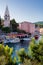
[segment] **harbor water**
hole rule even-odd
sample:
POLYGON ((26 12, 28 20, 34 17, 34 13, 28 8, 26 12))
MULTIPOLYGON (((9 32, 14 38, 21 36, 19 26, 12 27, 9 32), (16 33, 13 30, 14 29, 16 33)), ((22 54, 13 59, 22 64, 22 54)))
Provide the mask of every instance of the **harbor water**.
POLYGON ((14 43, 8 43, 4 44, 10 46, 8 47, 13 47, 13 51, 12 58, 14 58, 14 56, 17 57, 16 51, 20 50, 22 48, 26 49, 25 50, 26 53, 28 51, 29 43, 31 41, 22 41, 24 42, 14 43))

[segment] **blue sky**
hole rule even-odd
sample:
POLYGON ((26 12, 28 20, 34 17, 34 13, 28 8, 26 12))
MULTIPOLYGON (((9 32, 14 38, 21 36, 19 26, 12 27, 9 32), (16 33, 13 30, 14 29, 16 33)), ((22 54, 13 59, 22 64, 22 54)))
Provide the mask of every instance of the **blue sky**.
POLYGON ((14 18, 18 23, 21 22, 25 21, 32 22, 43 21, 43 0, 0 0, 0 15, 3 19, 4 17, 4 16, 6 5, 8 5, 9 10, 11 19, 14 18))

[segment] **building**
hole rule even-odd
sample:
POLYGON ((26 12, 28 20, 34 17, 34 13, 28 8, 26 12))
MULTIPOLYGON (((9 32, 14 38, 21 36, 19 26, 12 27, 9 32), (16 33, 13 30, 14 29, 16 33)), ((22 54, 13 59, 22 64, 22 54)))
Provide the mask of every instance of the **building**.
POLYGON ((31 34, 35 32, 35 24, 25 21, 19 24, 19 29, 22 30, 27 31, 25 32, 31 33, 31 34))
POLYGON ((10 17, 8 7, 7 5, 6 8, 4 18, 4 27, 10 27, 10 17))
POLYGON ((40 34, 43 34, 43 28, 40 28, 40 34))

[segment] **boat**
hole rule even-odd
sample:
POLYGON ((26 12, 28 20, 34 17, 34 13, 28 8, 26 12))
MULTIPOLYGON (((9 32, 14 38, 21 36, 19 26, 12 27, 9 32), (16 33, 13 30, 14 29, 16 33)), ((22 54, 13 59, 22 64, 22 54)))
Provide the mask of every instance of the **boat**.
POLYGON ((11 38, 7 39, 4 39, 3 42, 6 43, 16 43, 20 42, 20 39, 18 38, 11 38))
POLYGON ((30 41, 32 39, 30 38, 26 37, 28 38, 23 38, 24 41, 30 41))
POLYGON ((22 37, 20 40, 20 42, 23 42, 24 41, 22 37))
POLYGON ((31 37, 26 37, 22 39, 25 41, 30 41, 31 39, 31 37))
POLYGON ((10 43, 16 43, 20 42, 20 39, 18 38, 12 38, 11 40, 10 38, 10 43))
POLYGON ((26 41, 30 41, 31 39, 31 37, 23 37, 25 38, 20 38, 20 42, 26 41))
POLYGON ((6 39, 2 41, 4 42, 2 43, 10 43, 10 41, 6 39))

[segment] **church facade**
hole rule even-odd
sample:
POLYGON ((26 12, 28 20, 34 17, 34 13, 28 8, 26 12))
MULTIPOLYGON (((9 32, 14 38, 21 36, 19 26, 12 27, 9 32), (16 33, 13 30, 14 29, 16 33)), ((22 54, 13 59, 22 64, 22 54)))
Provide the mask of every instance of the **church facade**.
POLYGON ((4 16, 4 27, 10 27, 10 16, 8 8, 8 6, 6 6, 6 8, 4 16))

